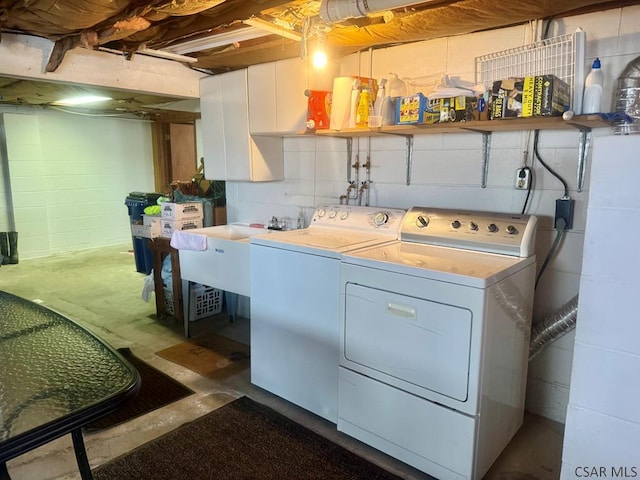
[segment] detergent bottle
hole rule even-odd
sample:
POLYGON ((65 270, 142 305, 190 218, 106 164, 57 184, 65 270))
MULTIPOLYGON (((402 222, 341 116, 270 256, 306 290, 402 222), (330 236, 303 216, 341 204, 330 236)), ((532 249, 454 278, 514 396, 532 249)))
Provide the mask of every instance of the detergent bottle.
POLYGON ((399 97, 406 96, 406 86, 404 81, 398 78, 397 74, 390 72, 391 78, 386 84, 386 92, 381 109, 382 121, 382 126, 393 125, 396 123, 396 105, 399 97))
POLYGON ((372 100, 371 91, 368 86, 363 86, 360 94, 360 98, 359 103, 357 108, 356 119, 356 127, 366 127, 368 123, 369 116, 372 110, 372 100))
POLYGON ((592 64, 592 68, 585 81, 585 88, 583 102, 583 113, 586 114, 601 113, 601 101, 603 86, 604 75, 601 69, 601 62, 597 57, 592 64))

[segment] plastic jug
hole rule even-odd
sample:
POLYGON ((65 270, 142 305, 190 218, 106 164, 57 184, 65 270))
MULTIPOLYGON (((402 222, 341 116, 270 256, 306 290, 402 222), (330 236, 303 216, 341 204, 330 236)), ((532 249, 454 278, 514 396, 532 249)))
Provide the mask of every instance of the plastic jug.
POLYGON ((585 81, 585 88, 583 102, 583 114, 601 113, 601 101, 604 77, 601 67, 600 58, 596 58, 592 64, 592 68, 585 81))

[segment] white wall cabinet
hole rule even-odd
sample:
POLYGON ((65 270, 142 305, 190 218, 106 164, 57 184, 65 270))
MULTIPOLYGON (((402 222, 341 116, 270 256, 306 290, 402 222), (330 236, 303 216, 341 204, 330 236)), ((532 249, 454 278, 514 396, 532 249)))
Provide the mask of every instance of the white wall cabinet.
MULTIPOLYGON (((249 134, 250 102, 247 69, 202 78, 200 84, 201 120, 205 178, 212 180, 251 181, 267 181, 282 180, 284 176, 283 141, 281 137, 267 136, 253 136, 249 134)), ((270 130, 275 129, 272 123, 270 130)))
POLYGON ((320 90, 331 91, 333 87, 333 78, 339 75, 338 65, 331 64, 321 71, 310 70, 308 66, 308 60, 295 58, 263 64, 248 66, 249 124, 251 134, 266 133, 264 132, 287 134, 298 133, 305 130, 306 126, 308 98, 304 94, 305 90, 320 90))

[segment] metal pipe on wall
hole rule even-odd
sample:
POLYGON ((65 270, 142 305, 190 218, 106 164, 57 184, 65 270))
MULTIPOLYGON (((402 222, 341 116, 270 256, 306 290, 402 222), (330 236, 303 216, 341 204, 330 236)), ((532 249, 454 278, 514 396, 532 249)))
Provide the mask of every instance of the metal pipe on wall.
POLYGON ((370 13, 387 10, 406 7, 423 3, 430 3, 425 1, 395 0, 322 0, 319 13, 322 20, 329 23, 342 21, 347 19, 363 17, 370 13))

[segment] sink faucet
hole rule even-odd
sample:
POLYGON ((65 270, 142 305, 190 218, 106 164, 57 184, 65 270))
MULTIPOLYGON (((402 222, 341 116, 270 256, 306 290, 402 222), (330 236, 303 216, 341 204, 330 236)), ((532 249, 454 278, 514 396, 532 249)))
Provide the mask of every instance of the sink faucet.
MULTIPOLYGON (((350 194, 351 190, 355 190, 356 188, 356 182, 354 181, 350 181, 346 191, 346 195, 341 196, 340 199, 344 198, 345 200, 345 204, 348 205, 351 198, 350 194)), ((354 199, 356 198, 358 197, 354 197, 354 199)))
POLYGON ((358 205, 360 206, 362 202, 362 197, 364 192, 368 187, 368 183, 367 181, 363 181, 358 191, 358 205))

